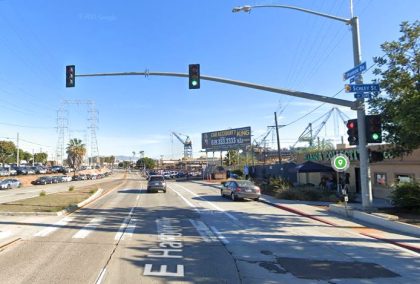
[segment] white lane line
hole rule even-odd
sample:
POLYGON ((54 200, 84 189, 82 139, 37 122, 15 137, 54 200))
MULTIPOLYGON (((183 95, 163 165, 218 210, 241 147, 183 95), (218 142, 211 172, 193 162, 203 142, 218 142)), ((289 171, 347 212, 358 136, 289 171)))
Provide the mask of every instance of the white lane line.
POLYGON ((12 234, 12 232, 10 231, 1 231, 0 234, 0 239, 6 238, 11 236, 12 234))
POLYGON ((196 228, 197 232, 201 235, 202 239, 206 242, 212 242, 217 240, 216 236, 211 231, 202 221, 197 221, 190 219, 189 218, 190 223, 196 228))
POLYGON ((136 197, 136 201, 138 201, 140 196, 139 195, 136 197))
POLYGON ((45 237, 52 233, 60 228, 62 228, 74 219, 74 217, 66 217, 54 224, 50 227, 48 227, 38 232, 33 236, 37 237, 45 237))
POLYGON ((82 229, 77 232, 72 238, 79 238, 79 239, 87 237, 96 227, 100 225, 100 223, 105 219, 101 218, 94 218, 82 229))
POLYGON ((188 200, 185 197, 172 187, 170 186, 169 188, 171 189, 182 199, 191 207, 198 212, 200 212, 200 210, 193 204, 188 200))
POLYGON ((187 191, 196 197, 210 205, 217 210, 223 213, 230 218, 235 221, 238 221, 238 219, 234 216, 231 214, 227 212, 223 209, 209 201, 205 200, 205 199, 198 195, 186 188, 180 185, 177 184, 175 185, 187 191))
MULTIPOLYGON (((120 227, 119 230, 116 235, 115 234, 114 240, 119 240, 123 234, 125 229, 127 226, 130 219, 130 217, 125 217, 123 222, 120 227)), ((130 213, 131 215, 131 212, 130 213)))
POLYGON ((136 227, 136 225, 137 219, 133 218, 132 218, 126 229, 125 233, 123 234, 122 239, 123 241, 127 236, 127 238, 131 238, 133 234, 136 227))
POLYGON ((210 226, 210 229, 216 234, 220 241, 221 241, 225 244, 228 244, 229 242, 214 226, 210 226))
POLYGON ((104 268, 100 271, 100 275, 99 273, 97 280, 96 279, 95 284, 100 284, 102 281, 104 277, 106 270, 106 268, 104 268))

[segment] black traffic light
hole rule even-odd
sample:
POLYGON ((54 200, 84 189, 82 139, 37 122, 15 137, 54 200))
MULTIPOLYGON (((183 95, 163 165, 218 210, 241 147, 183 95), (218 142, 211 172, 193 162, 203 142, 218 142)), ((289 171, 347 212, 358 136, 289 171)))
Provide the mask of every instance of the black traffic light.
POLYGON ((358 145, 359 141, 358 132, 358 128, 357 119, 352 119, 347 121, 347 129, 348 139, 349 145, 358 145))
POLYGON ((189 67, 189 89, 199 89, 200 87, 200 64, 190 64, 189 67))
POLYGON ((379 115, 367 115, 366 118, 366 142, 369 143, 382 143, 382 133, 381 120, 381 116, 379 115))
POLYGON ((70 65, 66 66, 66 87, 74 87, 75 85, 75 65, 70 65))
POLYGON ((384 156, 383 152, 377 151, 369 151, 369 162, 373 163, 374 162, 379 162, 384 160, 384 156))

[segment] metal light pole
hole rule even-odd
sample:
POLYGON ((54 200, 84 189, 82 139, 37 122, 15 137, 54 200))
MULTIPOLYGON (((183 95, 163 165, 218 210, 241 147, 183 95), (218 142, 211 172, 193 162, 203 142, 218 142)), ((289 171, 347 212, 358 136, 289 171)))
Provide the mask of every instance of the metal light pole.
MULTIPOLYGON (((368 159, 368 151, 366 146, 365 123, 365 113, 364 98, 359 98, 356 102, 358 129, 359 142, 358 149, 360 160, 360 171, 362 195, 362 206, 366 209, 372 206, 372 192, 370 178, 368 159)), ((352 31, 353 53, 354 66, 361 64, 361 53, 359 27, 358 17, 353 17, 349 19, 318 12, 293 6, 283 5, 257 5, 253 6, 247 5, 245 6, 233 8, 232 12, 241 12, 239 11, 249 12, 255 8, 281 8, 295 10, 323 17, 343 22, 346 24, 351 26, 352 31)), ((360 76, 356 80, 356 84, 363 84, 362 80, 360 76)))

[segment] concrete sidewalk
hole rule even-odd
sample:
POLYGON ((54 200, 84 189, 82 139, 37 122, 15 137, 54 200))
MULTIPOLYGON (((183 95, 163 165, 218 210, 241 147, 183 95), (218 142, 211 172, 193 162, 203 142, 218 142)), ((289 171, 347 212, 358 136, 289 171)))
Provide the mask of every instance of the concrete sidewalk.
MULTIPOLYGON (((297 201, 293 200, 281 200, 268 195, 262 195, 259 202, 261 202, 298 215, 306 217, 331 226, 353 230, 365 236, 389 243, 415 252, 420 253, 420 227, 416 226, 410 225, 412 230, 408 233, 395 226, 395 221, 388 220, 385 218, 372 218, 364 220, 355 220, 355 214, 346 216, 332 212, 329 208, 332 203, 326 202, 297 201)), ((204 181, 193 181, 193 182, 218 188, 221 184, 204 181)), ((356 210, 358 206, 354 206, 352 210, 359 212, 364 215, 369 215, 371 214, 356 210)))

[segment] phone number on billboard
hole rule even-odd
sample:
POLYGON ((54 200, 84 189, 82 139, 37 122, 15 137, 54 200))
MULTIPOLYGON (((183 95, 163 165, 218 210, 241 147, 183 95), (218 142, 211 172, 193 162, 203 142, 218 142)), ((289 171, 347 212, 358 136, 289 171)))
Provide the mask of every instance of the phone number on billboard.
POLYGON ((244 140, 241 138, 238 139, 234 137, 228 138, 226 138, 222 137, 224 138, 214 139, 216 140, 211 140, 211 146, 220 145, 236 144, 240 144, 244 143, 244 140))

